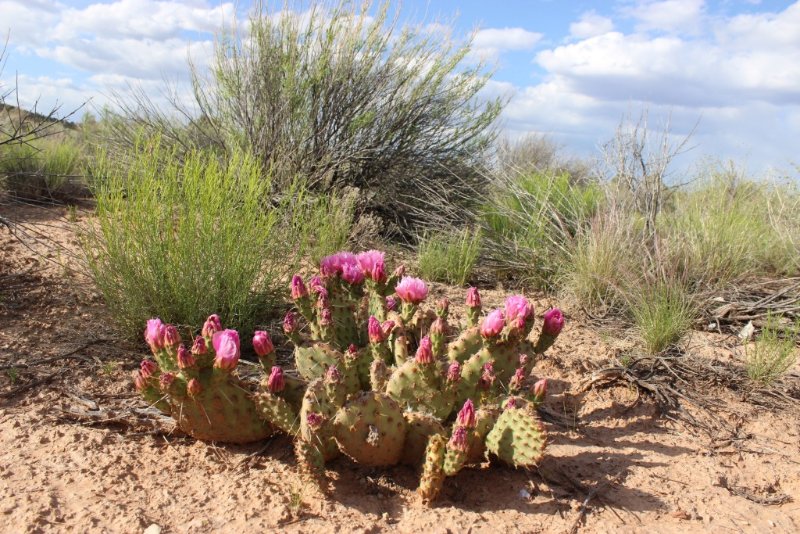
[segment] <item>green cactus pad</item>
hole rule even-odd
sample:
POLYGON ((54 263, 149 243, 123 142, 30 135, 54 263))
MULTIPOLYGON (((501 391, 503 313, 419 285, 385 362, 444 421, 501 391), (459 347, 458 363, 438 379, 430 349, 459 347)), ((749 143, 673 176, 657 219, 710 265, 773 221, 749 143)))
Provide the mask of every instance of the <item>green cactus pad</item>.
POLYGON ((300 415, 300 435, 302 439, 315 445, 323 455, 325 462, 339 456, 339 449, 333 438, 333 420, 338 408, 326 389, 323 379, 318 379, 309 384, 303 399, 300 415), (324 419, 323 425, 317 429, 311 429, 308 424, 307 417, 310 412, 319 413, 324 419))
POLYGON ((310 381, 322 377, 329 366, 334 365, 341 365, 342 359, 342 353, 326 343, 315 343, 310 345, 296 347, 294 352, 296 368, 302 377, 310 381))
POLYGON ((259 415, 266 421, 283 432, 292 436, 296 435, 299 431, 299 422, 296 410, 284 399, 267 391, 263 391, 253 396, 259 415))
POLYGON ((446 441, 443 435, 438 434, 434 434, 429 439, 425 452, 425 459, 418 492, 423 502, 427 503, 431 502, 437 498, 441 490, 445 477, 443 469, 446 441))
POLYGON ((416 412, 405 412, 404 415, 408 424, 401 462, 406 465, 416 467, 420 466, 425 456, 425 452, 430 436, 434 434, 445 434, 445 428, 438 419, 428 414, 416 412))
POLYGON ((486 441, 486 437, 495 424, 499 416, 499 410, 492 408, 481 408, 476 413, 476 427, 467 433, 469 447, 467 453, 466 464, 472 464, 478 463, 485 461, 486 441))
POLYGON ((466 329, 453 341, 448 346, 448 359, 451 361, 457 361, 462 364, 483 347, 483 341, 478 326, 466 329))
POLYGON ((274 427, 262 419, 249 390, 236 376, 217 369, 201 370, 200 381, 203 389, 196 397, 187 397, 180 399, 171 397, 171 414, 183 431, 197 439, 230 443, 248 443, 265 439, 274 433, 274 427))
POLYGON ((369 391, 348 402, 338 413, 334 421, 334 435, 341 451, 359 463, 368 466, 387 466, 397 464, 402 454, 407 425, 401 407, 392 399, 385 394, 369 391))
POLYGON ((454 449, 447 445, 443 465, 443 472, 446 477, 455 476, 462 468, 465 464, 468 456, 467 452, 454 449))
POLYGON ((440 419, 446 418, 452 411, 454 400, 453 395, 442 387, 444 371, 437 362, 425 365, 417 363, 414 359, 410 359, 392 373, 386 388, 387 394, 398 402, 414 411, 419 411, 429 413, 440 419))
POLYGON ((546 440, 545 430, 532 405, 524 404, 515 408, 508 408, 503 411, 492 429, 486 437, 486 448, 488 452, 495 455, 503 461, 515 467, 521 466, 526 467, 535 466, 543 456, 546 440))
POLYGON ((328 482, 326 478, 324 456, 314 445, 301 439, 295 440, 295 454, 300 471, 314 481, 322 491, 327 491, 328 487, 328 482))

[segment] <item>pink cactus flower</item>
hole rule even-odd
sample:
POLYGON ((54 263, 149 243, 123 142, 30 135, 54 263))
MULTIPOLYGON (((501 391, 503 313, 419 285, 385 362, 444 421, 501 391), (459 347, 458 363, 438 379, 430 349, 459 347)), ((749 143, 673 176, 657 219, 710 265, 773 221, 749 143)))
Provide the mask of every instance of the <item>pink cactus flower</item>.
POLYGON ((381 325, 379 321, 375 317, 371 315, 368 320, 368 335, 370 343, 382 343, 385 339, 381 325))
POLYGON ((451 383, 455 383, 459 381, 461 377, 461 366, 458 361, 453 361, 449 366, 447 371, 446 380, 451 383))
POLYGON ((140 367, 140 371, 142 375, 145 379, 149 378, 157 371, 158 367, 154 361, 150 360, 142 360, 140 367))
POLYGON ((505 408, 508 409, 513 409, 517 408, 518 404, 518 399, 515 397, 511 397, 506 401, 505 408))
POLYGON ((322 259, 320 263, 320 271, 324 277, 333 277, 342 274, 345 266, 358 267, 358 262, 355 255, 349 252, 339 252, 322 259))
POLYGON ((307 414, 306 419, 308 425, 312 430, 316 430, 320 428, 324 422, 324 418, 320 413, 316 412, 311 412, 307 414))
POLYGON ((544 320, 542 328, 542 332, 547 335, 555 337, 558 336, 563 328, 565 321, 562 312, 557 308, 552 308, 544 313, 544 320))
POLYGON ((144 338, 153 351, 155 352, 163 348, 163 342, 164 326, 161 320, 156 318, 147 321, 146 328, 144 332, 144 338))
POLYGON ((364 274, 371 279, 377 282, 385 282, 386 279, 384 253, 376 250, 370 250, 357 255, 357 260, 364 274))
POLYGON ((298 318, 296 312, 289 311, 285 316, 283 322, 283 329, 286 334, 290 334, 296 331, 298 318))
POLYGON ((330 304, 327 290, 323 287, 318 294, 317 307, 321 308, 321 309, 330 307, 330 304))
POLYGON ((477 287, 470 287, 467 292, 466 299, 466 305, 471 308, 480 307, 481 305, 481 300, 479 292, 477 287))
POLYGON ((164 331, 164 346, 170 348, 177 347, 181 342, 181 337, 177 329, 174 325, 169 324, 165 326, 164 331))
POLYGON ((292 277, 291 284, 291 296, 293 300, 297 300, 304 297, 308 296, 308 291, 305 285, 301 276, 296 274, 292 277))
POLYGON ((537 401, 543 400, 546 394, 547 388, 547 379, 541 379, 535 383, 533 387, 533 391, 534 397, 537 401))
POLYGON ((341 278, 351 285, 359 285, 363 282, 365 277, 364 273, 358 265, 344 264, 342 267, 341 278))
POLYGON ((207 319, 203 326, 201 334, 205 338, 213 338, 214 334, 222 330, 222 326, 220 318, 217 314, 211 314, 207 319))
POLYGON ((457 425, 468 429, 471 428, 475 428, 476 424, 476 417, 474 405, 471 399, 467 399, 459 412, 458 412, 456 421, 457 425))
POLYGON ((269 334, 265 331, 255 331, 252 341, 255 352, 260 357, 266 356, 274 351, 274 346, 269 334))
POLYGON ((463 452, 467 452, 468 448, 467 435, 467 429, 462 426, 456 426, 453 431, 452 435, 448 443, 448 448, 459 451, 463 452))
POLYGON ((215 333, 212 342, 214 349, 216 353, 214 363, 214 367, 226 370, 232 370, 237 366, 240 356, 240 342, 238 332, 231 329, 228 329, 215 333))
POLYGON ((285 386, 285 378, 281 366, 273 366, 269 375, 267 383, 268 390, 272 393, 279 393, 284 390, 285 386))
POLYGON ((430 364, 434 362, 434 359, 432 349, 432 344, 430 339, 427 335, 420 340, 419 346, 416 352, 415 361, 420 364, 430 364))
POLYGON ((387 310, 391 311, 395 311, 397 307, 397 301, 394 297, 390 296, 387 296, 385 300, 386 302, 386 306, 387 310))
POLYGON ((484 318, 480 328, 480 332, 483 337, 488 339, 497 337, 503 329, 505 323, 504 312, 500 309, 496 309, 484 318))
POLYGON ((483 390, 487 390, 491 388, 495 381, 496 375, 493 369, 493 365, 490 361, 483 366, 482 374, 478 382, 478 388, 483 390))
POLYGON ((191 351, 186 348, 185 345, 181 344, 178 349, 177 354, 177 361, 179 369, 188 369, 195 366, 196 361, 191 351))
POLYGON ((192 354, 197 355, 202 355, 207 353, 207 344, 205 339, 201 336, 197 336, 194 341, 191 350, 192 354))
POLYGON ((341 373, 338 369, 336 365, 330 365, 326 371, 325 376, 325 381, 329 383, 339 383, 344 379, 341 373))
POLYGON ((198 395, 202 392, 202 386, 199 380, 193 378, 188 381, 187 386, 187 390, 188 394, 192 397, 196 397, 198 395))
POLYGON ((139 392, 143 391, 147 384, 147 380, 140 371, 135 371, 133 374, 134 385, 137 391, 139 392))
POLYGON ((518 326, 515 322, 518 318, 522 317, 522 324, 524 328, 524 322, 533 315, 534 310, 532 306, 523 295, 512 295, 507 298, 505 302, 505 310, 508 324, 518 326))
POLYGON ((171 372, 165 372, 160 375, 159 380, 160 386, 163 391, 167 391, 175 380, 175 374, 171 372))
POLYGON ((405 302, 413 304, 418 304, 426 298, 428 293, 428 289, 424 281, 418 278, 410 277, 404 277, 398 284, 395 290, 398 297, 405 302))

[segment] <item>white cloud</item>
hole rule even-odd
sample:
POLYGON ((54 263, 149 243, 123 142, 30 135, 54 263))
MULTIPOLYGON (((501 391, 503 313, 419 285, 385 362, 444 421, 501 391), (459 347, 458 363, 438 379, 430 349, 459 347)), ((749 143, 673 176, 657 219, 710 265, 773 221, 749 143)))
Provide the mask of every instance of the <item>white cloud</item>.
POLYGON ((576 38, 588 38, 607 33, 613 31, 614 27, 613 21, 609 18, 601 16, 594 11, 590 11, 582 14, 579 20, 570 24, 570 36, 576 38))
POLYGON ((646 32, 654 30, 675 33, 693 33, 698 30, 705 13, 705 0, 644 0, 638 2, 632 7, 625 10, 628 15, 636 20, 637 30, 646 32))
POLYGON ((489 28, 478 30, 474 36, 472 49, 470 54, 474 58, 485 60, 496 60, 503 51, 532 50, 543 37, 541 33, 532 32, 518 27, 512 28, 489 28))

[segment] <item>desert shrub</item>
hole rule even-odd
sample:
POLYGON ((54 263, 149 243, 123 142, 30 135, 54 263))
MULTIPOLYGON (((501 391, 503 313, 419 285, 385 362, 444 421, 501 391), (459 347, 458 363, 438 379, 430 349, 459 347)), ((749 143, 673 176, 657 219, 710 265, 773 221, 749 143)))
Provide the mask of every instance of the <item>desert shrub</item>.
POLYGON ((690 293, 681 282, 663 279, 653 282, 647 282, 628 288, 628 306, 636 328, 645 348, 649 353, 656 354, 663 351, 680 340, 689 330, 697 313, 695 304, 690 293))
POLYGON ((419 240, 417 255, 419 271, 422 276, 428 279, 458 285, 463 285, 468 281, 480 253, 481 241, 481 235, 480 230, 465 228, 457 231, 445 233, 428 233, 419 240))
POLYGON ((83 236, 89 270, 117 322, 126 334, 138 336, 143 320, 154 315, 180 325, 200 325, 209 313, 218 312, 228 324, 247 333, 277 303, 272 299, 298 261, 297 251, 280 225, 286 218, 291 199, 269 204, 270 180, 254 157, 242 151, 235 151, 229 161, 221 161, 214 155, 200 151, 186 153, 181 162, 155 138, 140 139, 124 161, 101 153, 95 166, 93 189, 97 200, 96 221, 86 228, 83 236))
POLYGON ((797 202, 797 191, 792 191, 790 185, 782 186, 750 180, 731 172, 713 174, 693 188, 679 193, 674 200, 672 209, 663 214, 660 220, 660 230, 667 245, 670 264, 696 285, 721 284, 753 275, 783 275, 797 273, 800 250, 797 242, 786 239, 786 235, 794 233, 789 229, 800 230, 794 219, 792 201, 797 202), (779 202, 787 209, 775 209, 779 202))
POLYGON ((746 372, 751 379, 764 385, 769 385, 789 370, 796 362, 795 346, 797 337, 800 333, 800 320, 791 328, 781 328, 780 317, 770 314, 759 335, 749 347, 745 346, 745 354, 746 372))
POLYGON ((485 229, 487 254, 501 269, 508 270, 541 287, 552 287, 579 239, 579 234, 584 233, 603 203, 604 193, 600 185, 593 182, 582 184, 573 183, 568 173, 558 174, 546 171, 533 171, 524 173, 501 174, 495 182, 495 187, 483 208, 482 218, 485 229))
MULTIPOLYGON (((283 188, 297 176, 306 176, 309 188, 322 193, 353 186, 362 192, 357 211, 378 214, 386 221, 385 230, 412 234, 418 223, 428 222, 433 214, 464 215, 466 211, 445 209, 452 204, 468 204, 473 197, 463 194, 467 185, 483 184, 483 177, 474 170, 482 164, 496 134, 494 122, 501 109, 501 101, 476 98, 489 79, 483 65, 463 62, 471 44, 451 42, 446 32, 400 25, 399 13, 390 13, 389 3, 341 1, 330 4, 319 2, 286 2, 273 11, 257 1, 248 22, 226 28, 217 41, 215 57, 210 73, 193 69, 194 100, 200 114, 183 109, 191 120, 177 123, 142 95, 127 107, 127 115, 134 119, 128 128, 144 124, 167 135, 178 145, 220 146, 229 151, 240 147, 251 151, 272 174, 274 187, 283 188), (442 211, 430 209, 431 201, 446 207, 442 211)), ((119 134, 125 137, 125 121, 116 125, 119 134)))
POLYGON ((291 199, 292 207, 289 213, 290 219, 286 228, 291 233, 301 255, 308 258, 315 265, 324 257, 347 248, 352 232, 355 198, 352 192, 339 194, 319 195, 310 192, 298 183, 285 190, 285 195, 291 199))
POLYGON ((4 176, 7 189, 16 195, 24 198, 57 197, 70 196, 84 187, 82 176, 85 159, 82 146, 69 135, 63 133, 22 143, 14 143, 0 147, 0 175, 4 176))

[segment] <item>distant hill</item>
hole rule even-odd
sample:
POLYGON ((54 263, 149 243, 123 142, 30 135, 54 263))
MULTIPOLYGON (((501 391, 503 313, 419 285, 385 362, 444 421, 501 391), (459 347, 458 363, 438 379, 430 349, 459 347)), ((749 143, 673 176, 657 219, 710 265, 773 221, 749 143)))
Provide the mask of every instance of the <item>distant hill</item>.
MULTIPOLYGON (((33 122, 41 122, 47 120, 56 123, 60 123, 64 128, 75 130, 79 127, 77 123, 64 119, 59 119, 56 117, 48 117, 44 114, 19 108, 19 111, 24 114, 25 118, 33 122)), ((0 103, 0 112, 2 116, 0 120, 5 117, 7 113, 11 113, 14 117, 18 112, 18 107, 8 104, 0 103)))

